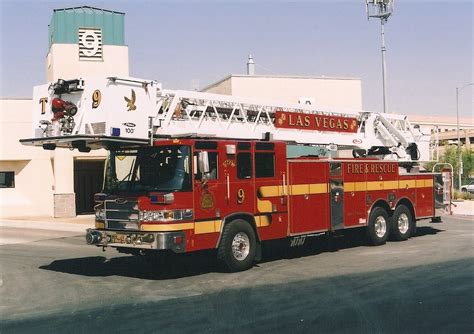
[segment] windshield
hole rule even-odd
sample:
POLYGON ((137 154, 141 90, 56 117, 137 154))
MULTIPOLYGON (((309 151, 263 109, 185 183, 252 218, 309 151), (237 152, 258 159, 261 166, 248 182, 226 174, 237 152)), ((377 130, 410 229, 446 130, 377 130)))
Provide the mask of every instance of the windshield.
POLYGON ((153 191, 160 192, 187 191, 191 190, 191 172, 190 146, 162 146, 156 147, 143 148, 132 150, 123 150, 111 151, 107 164, 104 191, 110 193, 121 191, 132 192, 144 192, 153 191))

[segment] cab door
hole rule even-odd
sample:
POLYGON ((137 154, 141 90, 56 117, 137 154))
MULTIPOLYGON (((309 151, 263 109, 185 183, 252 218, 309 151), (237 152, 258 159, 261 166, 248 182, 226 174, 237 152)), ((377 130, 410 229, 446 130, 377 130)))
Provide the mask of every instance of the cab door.
POLYGON ((229 213, 236 213, 236 212, 253 214, 255 211, 255 187, 254 160, 252 143, 248 142, 240 142, 225 148, 229 159, 227 164, 232 164, 231 160, 233 151, 235 152, 235 168, 227 168, 226 177, 226 192, 225 196, 229 213))
POLYGON ((225 204, 223 198, 225 185, 223 176, 224 172, 222 166, 222 156, 218 149, 218 143, 214 141, 196 141, 195 145, 194 156, 194 216, 196 221, 206 221, 213 220, 221 215, 221 210, 225 204), (198 157, 199 153, 205 151, 208 153, 209 167, 209 172, 206 176, 201 174, 198 167, 198 157))

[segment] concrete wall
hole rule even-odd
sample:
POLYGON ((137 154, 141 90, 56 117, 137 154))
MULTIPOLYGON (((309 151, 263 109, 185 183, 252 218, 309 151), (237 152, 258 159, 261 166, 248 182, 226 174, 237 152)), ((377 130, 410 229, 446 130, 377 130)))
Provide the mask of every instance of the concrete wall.
POLYGON ((26 147, 19 143, 19 139, 31 136, 32 130, 31 121, 32 99, 2 99, 0 103, 0 171, 13 171, 15 175, 15 188, 0 188, 0 217, 37 216, 53 216, 53 178, 51 153, 38 148, 26 147))
POLYGON ((74 159, 89 159, 100 160, 105 159, 107 152, 103 150, 95 150, 88 153, 81 153, 76 150, 72 151, 64 149, 58 149, 54 151, 46 151, 39 147, 22 146, 18 141, 23 138, 31 138, 33 134, 32 119, 32 109, 39 102, 29 99, 0 99, 0 171, 13 171, 15 175, 15 188, 0 188, 0 218, 36 216, 70 217, 75 215, 74 172, 74 159))
POLYGON ((357 79, 333 78, 291 77, 233 75, 217 83, 206 87, 203 91, 221 94, 267 99, 294 103, 298 103, 301 98, 313 100, 316 105, 346 108, 362 109, 362 95, 361 80, 357 79))
POLYGON ((46 61, 47 82, 52 82, 58 79, 72 79, 84 76, 129 76, 128 46, 103 45, 103 61, 79 61, 78 44, 53 44, 50 49, 46 61))

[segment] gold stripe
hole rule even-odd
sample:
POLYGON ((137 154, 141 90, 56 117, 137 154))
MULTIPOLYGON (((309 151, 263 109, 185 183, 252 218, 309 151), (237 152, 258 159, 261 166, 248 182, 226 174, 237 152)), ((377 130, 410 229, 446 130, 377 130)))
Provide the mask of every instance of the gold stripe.
MULTIPOLYGON (((429 187, 433 186, 433 179, 419 179, 421 180, 412 179, 410 180, 380 181, 356 182, 344 182, 344 192, 372 191, 379 190, 388 190, 414 188, 429 187)), ((328 192, 328 184, 324 183, 319 183, 317 184, 308 184, 288 185, 289 195, 321 194, 328 192)), ((266 186, 258 188, 262 197, 270 197, 283 196, 283 186, 266 186)), ((260 212, 271 212, 271 202, 257 200, 257 207, 260 212)))
POLYGON ((397 180, 395 181, 385 181, 383 182, 383 186, 384 190, 388 190, 397 189, 398 187, 398 182, 397 180))
POLYGON ((405 189, 412 188, 416 188, 416 180, 399 180, 399 189, 405 189))
POLYGON ((216 232, 220 232, 221 230, 222 225, 222 221, 220 220, 215 220, 214 223, 214 231, 216 232))
POLYGON ((289 186, 289 189, 290 195, 295 195, 316 194, 327 193, 328 191, 328 184, 326 183, 320 183, 316 184, 305 184, 293 185, 289 186))
POLYGON ((344 185, 344 192, 353 192, 355 191, 355 187, 356 183, 354 182, 345 182, 344 185))
POLYGON ((290 185, 289 188, 289 194, 292 195, 299 195, 308 194, 309 192, 309 184, 301 184, 299 185, 290 185))
POLYGON ((105 229, 105 223, 101 222, 95 222, 95 228, 100 229, 105 229))
POLYGON ((259 192, 261 196, 262 197, 274 197, 283 196, 284 192, 283 191, 283 186, 263 186, 259 188, 259 192))
POLYGON ((268 216, 266 215, 262 215, 264 216, 257 216, 256 215, 255 220, 257 227, 262 227, 269 226, 270 224, 270 220, 268 216))
POLYGON ((367 186, 367 190, 370 191, 378 190, 382 190, 384 189, 384 185, 383 181, 373 181, 369 182, 366 182, 367 186))
POLYGON ((214 221, 201 221, 199 222, 195 222, 194 227, 194 232, 197 234, 214 233, 215 231, 215 226, 214 221))
POLYGON ((386 181, 380 181, 358 182, 344 182, 344 192, 353 192, 371 190, 371 191, 378 190, 388 190, 401 189, 412 188, 433 187, 433 180, 431 179, 417 180, 413 179, 413 180, 386 181))
POLYGON ((367 182, 345 182, 344 185, 344 190, 345 192, 349 192, 366 191, 367 189, 367 182))
POLYGON ((310 184, 310 194, 316 194, 327 193, 328 191, 328 184, 326 183, 322 183, 318 184, 310 184))
POLYGON ((257 198, 257 208, 259 212, 263 213, 268 212, 272 212, 272 205, 271 201, 267 200, 261 200, 257 198))
MULTIPOLYGON (((318 194, 324 193, 328 192, 328 183, 318 183, 316 184, 302 184, 292 185, 288 186, 289 194, 290 195, 318 194)), ((284 196, 283 186, 263 186, 259 188, 259 193, 263 198, 272 197, 284 196)), ((272 210, 264 211, 259 209, 260 212, 269 212, 272 210)))
POLYGON ((195 222, 194 225, 194 230, 195 234, 202 234, 220 232, 221 226, 221 220, 212 220, 208 221, 203 221, 195 222))
POLYGON ((141 224, 140 229, 143 231, 170 231, 185 230, 189 230, 194 228, 194 223, 190 222, 191 223, 171 224, 141 224))

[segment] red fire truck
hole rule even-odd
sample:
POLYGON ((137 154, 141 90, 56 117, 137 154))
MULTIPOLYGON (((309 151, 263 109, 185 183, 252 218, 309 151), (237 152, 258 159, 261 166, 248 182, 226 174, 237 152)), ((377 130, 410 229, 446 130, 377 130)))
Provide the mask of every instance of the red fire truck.
MULTIPOLYGON (((43 121, 43 133, 36 138, 22 140, 23 144, 41 145, 47 149, 62 147, 78 148, 84 150, 105 147, 110 153, 106 166, 103 192, 96 195, 96 227, 87 231, 87 244, 115 248, 121 252, 147 256, 161 252, 185 253, 216 248, 218 258, 232 271, 247 270, 260 257, 261 243, 268 240, 289 239, 291 246, 302 245, 308 237, 336 232, 344 229, 363 228, 371 245, 383 245, 388 239, 405 240, 414 234, 417 219, 437 219, 446 205, 446 195, 441 174, 421 172, 417 162, 420 139, 405 118, 359 111, 333 111, 311 106, 290 105, 203 93, 178 91, 162 91, 153 105, 154 115, 146 114, 149 124, 145 138, 131 137, 130 133, 112 125, 109 134, 90 132, 97 128, 97 118, 87 127, 87 120, 74 118, 76 114, 56 125, 43 121), (354 155, 345 159, 341 152, 350 150, 354 155), (53 135, 48 127, 57 127, 53 135), (79 122, 86 124, 81 130, 79 122)), ((59 82, 49 87, 49 95, 37 97, 49 100, 60 99, 83 108, 91 103, 77 103, 90 97, 94 107, 94 95, 104 97, 105 86, 92 85, 88 92, 82 80, 81 86, 67 89, 59 82)), ((131 83, 136 104, 140 87, 148 93, 152 84, 122 78, 127 93, 131 83)), ((134 129, 134 121, 121 119, 126 129, 134 129)), ((111 123, 110 115, 105 115, 105 122, 111 123)))

